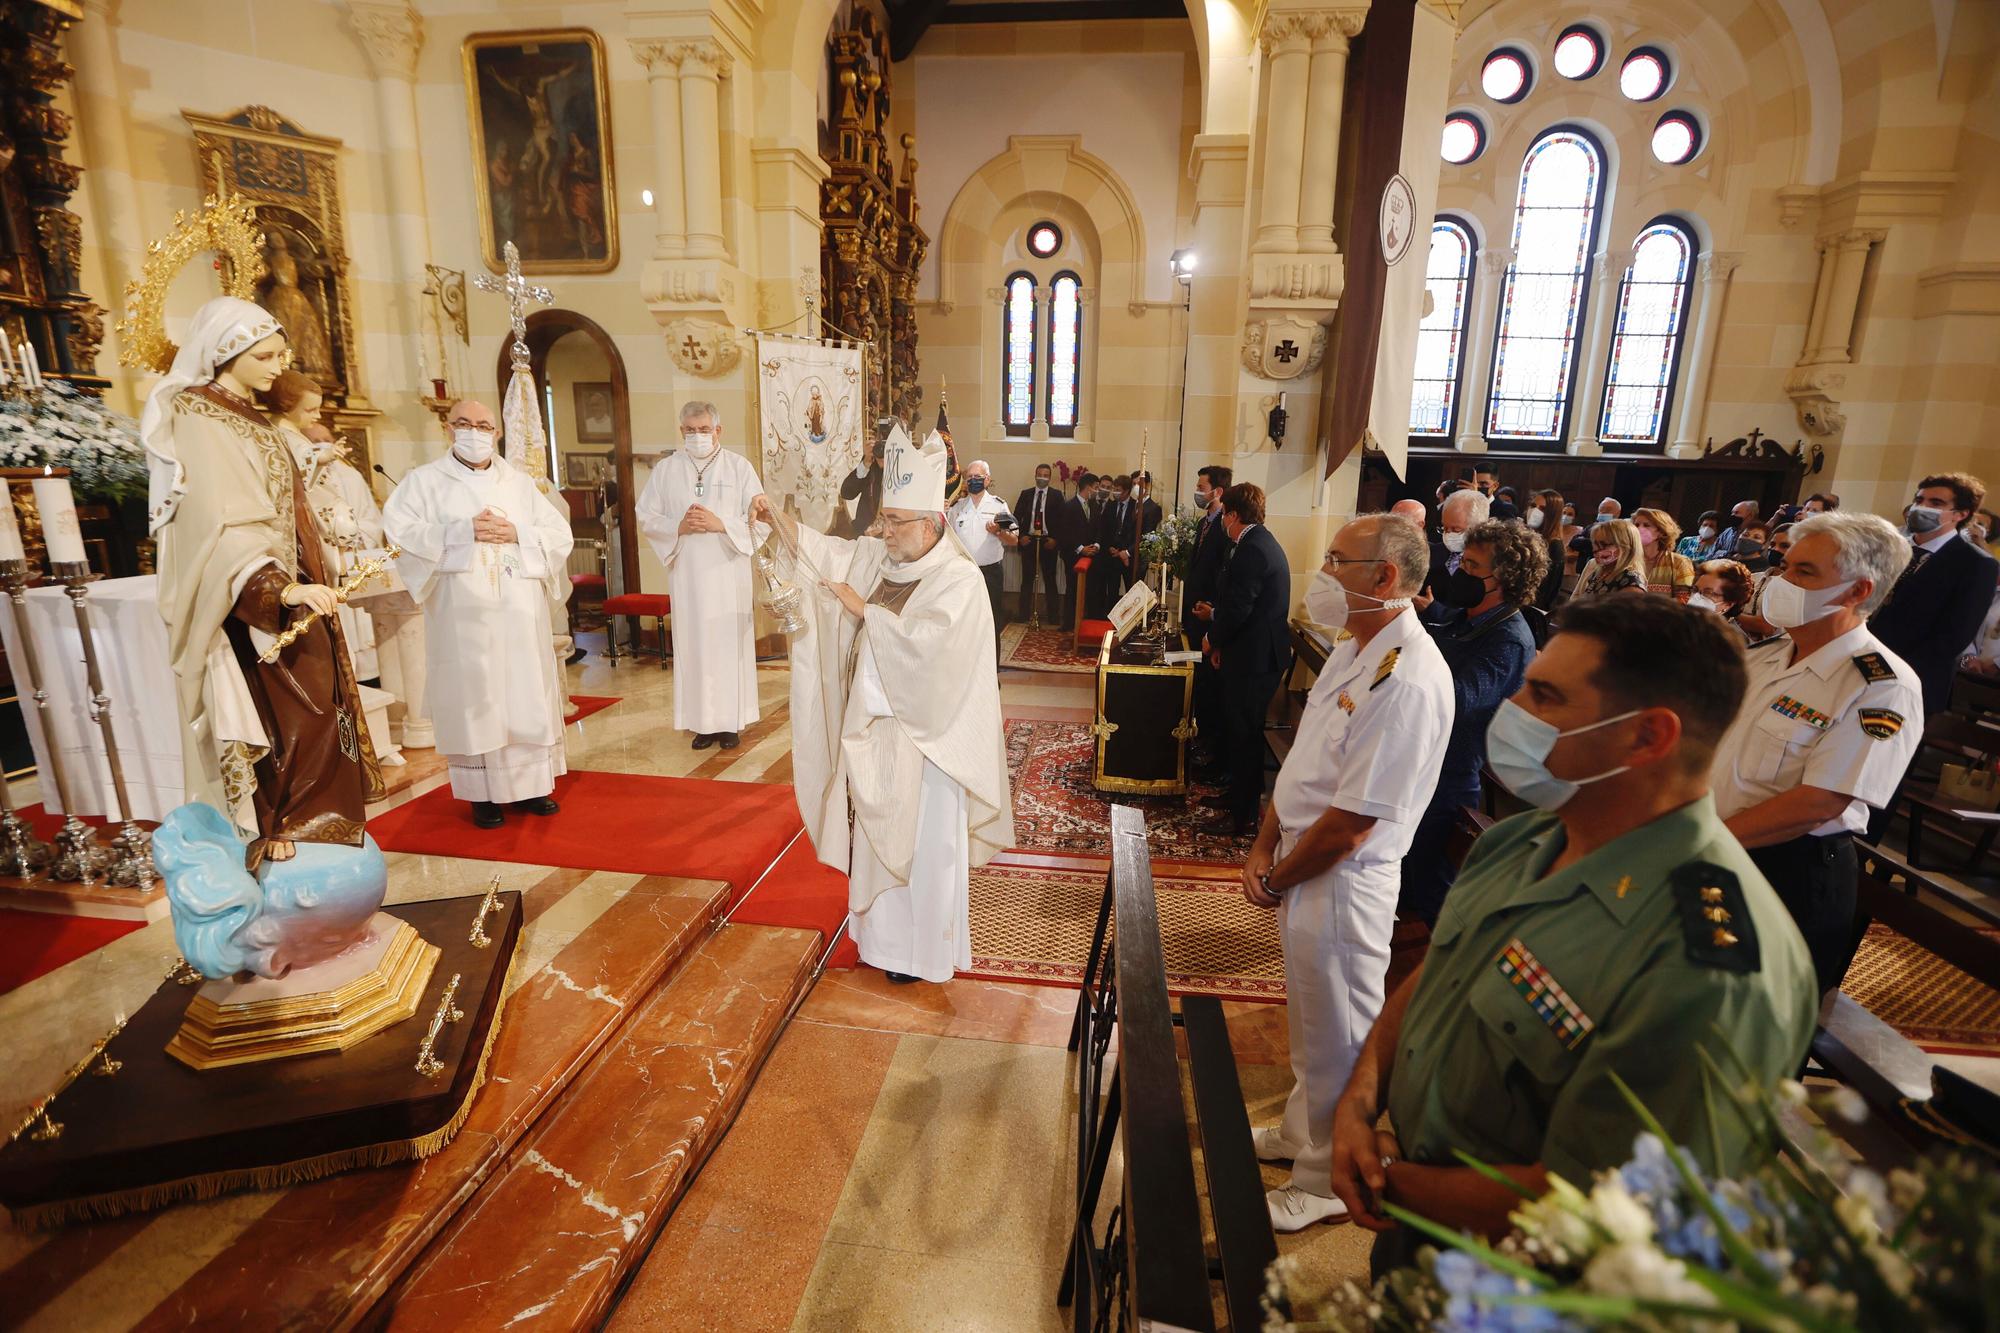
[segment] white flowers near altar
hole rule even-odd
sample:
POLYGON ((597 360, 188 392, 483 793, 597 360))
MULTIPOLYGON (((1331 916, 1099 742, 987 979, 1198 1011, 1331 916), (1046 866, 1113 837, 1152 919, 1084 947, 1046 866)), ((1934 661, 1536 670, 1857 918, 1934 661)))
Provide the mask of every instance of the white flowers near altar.
POLYGON ((68 468, 74 490, 81 498, 112 503, 146 496, 147 464, 135 422, 61 380, 43 379, 38 389, 0 394, 0 467, 68 468))

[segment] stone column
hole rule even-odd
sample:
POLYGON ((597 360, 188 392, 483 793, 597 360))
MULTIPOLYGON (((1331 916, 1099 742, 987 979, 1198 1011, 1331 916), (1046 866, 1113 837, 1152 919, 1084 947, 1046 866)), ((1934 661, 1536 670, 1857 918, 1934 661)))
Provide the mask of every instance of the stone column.
POLYGON ((1575 456, 1597 456, 1603 452, 1597 437, 1605 394, 1605 378, 1620 286, 1634 258, 1633 249, 1599 251, 1596 260, 1589 325, 1571 388, 1571 437, 1566 451, 1575 456))
POLYGON ((686 247, 686 183, 683 170, 680 72, 674 46, 666 42, 634 39, 629 44, 634 55, 647 71, 654 147, 654 205, 656 217, 655 259, 680 258, 686 247))
POLYGON ((1833 253, 1832 274, 1817 348, 1810 355, 1809 360, 1816 363, 1848 363, 1860 291, 1870 250, 1887 235, 1881 230, 1856 230, 1839 234, 1828 247, 1833 253))
POLYGON ((719 80, 730 72, 730 59, 717 42, 711 39, 679 44, 674 48, 678 55, 686 221, 686 258, 729 260, 723 236, 721 213, 721 161, 719 111, 719 80))
POLYGON ((1468 305, 1465 334, 1465 363, 1462 371, 1456 449, 1463 453, 1484 453, 1489 449, 1484 435, 1492 385, 1492 352, 1500 300, 1507 270, 1516 257, 1511 248, 1495 246, 1481 250, 1478 255, 1479 268, 1468 305))
POLYGON ((138 274, 138 261, 148 242, 133 175, 130 144, 125 115, 114 106, 127 97, 119 76, 117 49, 112 35, 115 0, 85 0, 85 18, 68 33, 68 52, 77 69, 75 92, 80 103, 85 96, 107 104, 102 115, 94 112, 78 115, 79 125, 89 158, 84 178, 92 202, 98 243, 106 264, 106 276, 113 295, 121 298, 126 284, 138 274))
MULTIPOLYGON (((423 38, 422 19, 407 0, 347 0, 350 22, 373 63, 385 178, 384 210, 390 217, 393 305, 404 313, 404 333, 422 337, 421 294, 426 284, 425 268, 432 256, 414 74, 423 38)), ((405 354, 391 357, 398 387, 410 387, 416 358, 405 354)))
POLYGON ((1265 139, 1259 223, 1252 249, 1259 252, 1288 252, 1297 249, 1312 47, 1308 16, 1280 12, 1267 19, 1259 43, 1267 58, 1269 93, 1263 129, 1265 139))
POLYGON ((1686 363, 1672 410, 1673 438, 1666 454, 1671 459, 1699 458, 1711 378, 1729 282, 1743 258, 1739 252, 1710 252, 1699 256, 1699 306, 1690 347, 1684 353, 1686 363))
POLYGON ((1333 236, 1335 184, 1350 38, 1359 32, 1366 17, 1366 10, 1342 10, 1314 15, 1311 45, 1298 221, 1298 249, 1307 252, 1333 252, 1336 248, 1333 236))

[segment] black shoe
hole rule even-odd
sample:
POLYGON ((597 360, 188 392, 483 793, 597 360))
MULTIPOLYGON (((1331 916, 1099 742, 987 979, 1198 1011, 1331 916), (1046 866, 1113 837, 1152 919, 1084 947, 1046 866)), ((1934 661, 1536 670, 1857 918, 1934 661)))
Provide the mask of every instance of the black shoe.
POLYGON ((1229 811, 1232 807, 1232 802, 1228 796, 1220 794, 1201 797, 1197 803, 1202 808, 1217 811, 1229 811))
POLYGON ((587 650, 580 646, 576 646, 566 660, 566 665, 573 665, 583 660, 587 655, 587 650))
POLYGON ((696 750, 704 750, 715 744, 718 738, 716 734, 697 734, 692 742, 692 748, 696 750))
POLYGON ((913 975, 892 971, 885 971, 884 975, 892 984, 905 985, 919 982, 921 978, 913 975))
POLYGON ((1237 838, 1250 837, 1258 831, 1258 820, 1251 816, 1238 816, 1226 813, 1201 825, 1199 831, 1213 836, 1237 838))
POLYGON ((550 795, 512 803, 513 808, 525 813, 541 816, 550 816, 559 812, 559 804, 550 795))
POLYGON ((1209 786, 1226 786, 1230 776, 1227 770, 1220 766, 1206 766, 1199 765, 1190 767, 1189 774, 1196 781, 1209 786))
POLYGON ((485 801, 471 802, 473 814, 473 821, 476 826, 489 829, 501 827, 505 821, 504 815, 499 805, 485 801))
POLYGON ((727 751, 737 749, 740 743, 740 736, 738 732, 731 731, 719 734, 718 744, 720 749, 727 751))

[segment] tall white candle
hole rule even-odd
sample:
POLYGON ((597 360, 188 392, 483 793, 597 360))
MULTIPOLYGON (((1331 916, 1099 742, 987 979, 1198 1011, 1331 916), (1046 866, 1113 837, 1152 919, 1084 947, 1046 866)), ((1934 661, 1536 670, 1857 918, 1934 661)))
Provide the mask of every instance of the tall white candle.
POLYGON ((18 375, 14 365, 11 342, 4 329, 0 327, 0 386, 5 384, 18 375))
POLYGON ((36 389, 41 387, 42 378, 40 372, 38 358, 31 343, 24 339, 21 350, 21 356, 27 388, 36 389))
POLYGON ((11 490, 5 480, 0 480, 0 560, 25 560, 25 551, 12 501, 11 490))
POLYGON ((88 563, 68 477, 40 477, 33 480, 32 485, 41 519, 44 540, 51 563, 88 563))

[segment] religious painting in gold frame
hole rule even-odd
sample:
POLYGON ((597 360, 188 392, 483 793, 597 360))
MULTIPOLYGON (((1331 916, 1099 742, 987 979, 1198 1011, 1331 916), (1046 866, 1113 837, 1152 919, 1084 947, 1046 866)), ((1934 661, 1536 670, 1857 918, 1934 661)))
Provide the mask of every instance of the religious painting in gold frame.
POLYGON ((605 272, 618 266, 619 251, 606 64, 601 39, 589 29, 473 33, 463 40, 462 55, 473 144, 475 185, 484 262, 494 273, 504 271, 503 247, 510 239, 518 246, 523 273, 605 272))

